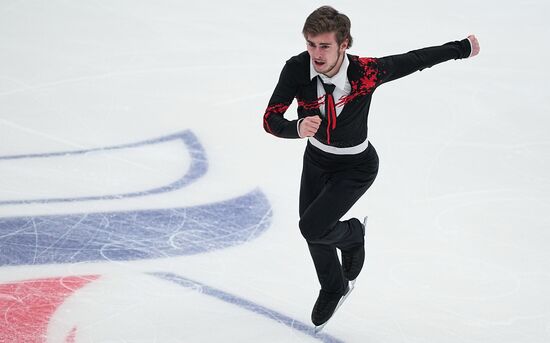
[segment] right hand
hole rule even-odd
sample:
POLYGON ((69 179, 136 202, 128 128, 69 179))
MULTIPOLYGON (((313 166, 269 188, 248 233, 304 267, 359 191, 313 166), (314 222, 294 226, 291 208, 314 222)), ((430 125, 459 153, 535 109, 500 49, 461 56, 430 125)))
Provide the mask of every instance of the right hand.
POLYGON ((318 130, 322 120, 319 116, 308 116, 310 117, 306 117, 300 122, 299 127, 299 131, 300 137, 309 137, 314 136, 317 131, 318 130))

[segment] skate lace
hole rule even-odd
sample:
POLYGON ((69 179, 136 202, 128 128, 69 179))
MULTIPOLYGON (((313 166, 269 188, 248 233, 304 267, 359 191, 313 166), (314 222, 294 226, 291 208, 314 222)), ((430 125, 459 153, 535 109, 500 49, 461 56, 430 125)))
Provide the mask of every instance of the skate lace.
POLYGON ((349 252, 342 252, 342 263, 343 269, 347 271, 350 270, 351 267, 353 263, 352 264, 353 258, 353 253, 349 252))

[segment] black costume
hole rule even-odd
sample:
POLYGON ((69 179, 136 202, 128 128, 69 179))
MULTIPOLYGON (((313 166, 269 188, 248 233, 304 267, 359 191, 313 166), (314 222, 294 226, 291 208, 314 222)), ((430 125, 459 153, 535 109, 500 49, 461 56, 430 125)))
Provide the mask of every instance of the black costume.
POLYGON ((308 116, 322 116, 322 122, 315 136, 308 142, 304 155, 300 194, 300 230, 307 242, 315 265, 322 291, 341 294, 347 286, 337 254, 336 248, 346 251, 364 244, 362 225, 356 217, 345 221, 339 220, 366 191, 374 181, 378 171, 378 157, 374 148, 367 140, 368 136, 367 118, 373 92, 379 85, 448 60, 470 57, 471 49, 469 40, 465 39, 438 46, 411 51, 407 53, 379 58, 362 58, 348 54, 349 64, 347 75, 351 88, 349 95, 337 100, 330 98, 328 89, 324 101, 317 95, 317 77, 310 79, 310 67, 311 59, 307 51, 293 57, 286 62, 263 118, 264 129, 273 135, 284 138, 299 138, 297 121, 308 116), (283 115, 295 97, 298 102, 298 120, 286 120, 283 115), (344 106, 339 116, 331 109, 333 105, 344 106), (348 148, 365 147, 354 153, 345 152, 348 148), (323 117, 319 109, 322 105, 327 106, 323 117))

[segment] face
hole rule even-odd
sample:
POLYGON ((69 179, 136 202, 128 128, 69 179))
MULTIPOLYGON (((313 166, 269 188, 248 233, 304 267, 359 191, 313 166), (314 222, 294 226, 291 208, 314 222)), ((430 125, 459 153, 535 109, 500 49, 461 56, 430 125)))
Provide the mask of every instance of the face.
POLYGON ((338 72, 343 60, 345 50, 347 49, 347 39, 340 46, 337 44, 335 32, 329 32, 327 33, 323 33, 315 36, 307 35, 306 39, 307 45, 307 49, 311 58, 315 70, 319 73, 324 74, 330 77, 334 76, 338 72))

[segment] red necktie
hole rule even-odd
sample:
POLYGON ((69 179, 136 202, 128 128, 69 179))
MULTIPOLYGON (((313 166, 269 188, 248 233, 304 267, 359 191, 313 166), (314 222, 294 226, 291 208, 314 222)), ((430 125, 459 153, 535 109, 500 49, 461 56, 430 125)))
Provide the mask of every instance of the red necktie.
POLYGON ((331 145, 330 144, 330 132, 336 128, 337 117, 336 112, 335 104, 333 94, 332 94, 336 86, 332 84, 327 84, 321 81, 326 92, 325 97, 325 114, 328 121, 326 135, 327 133, 327 144, 331 145))

